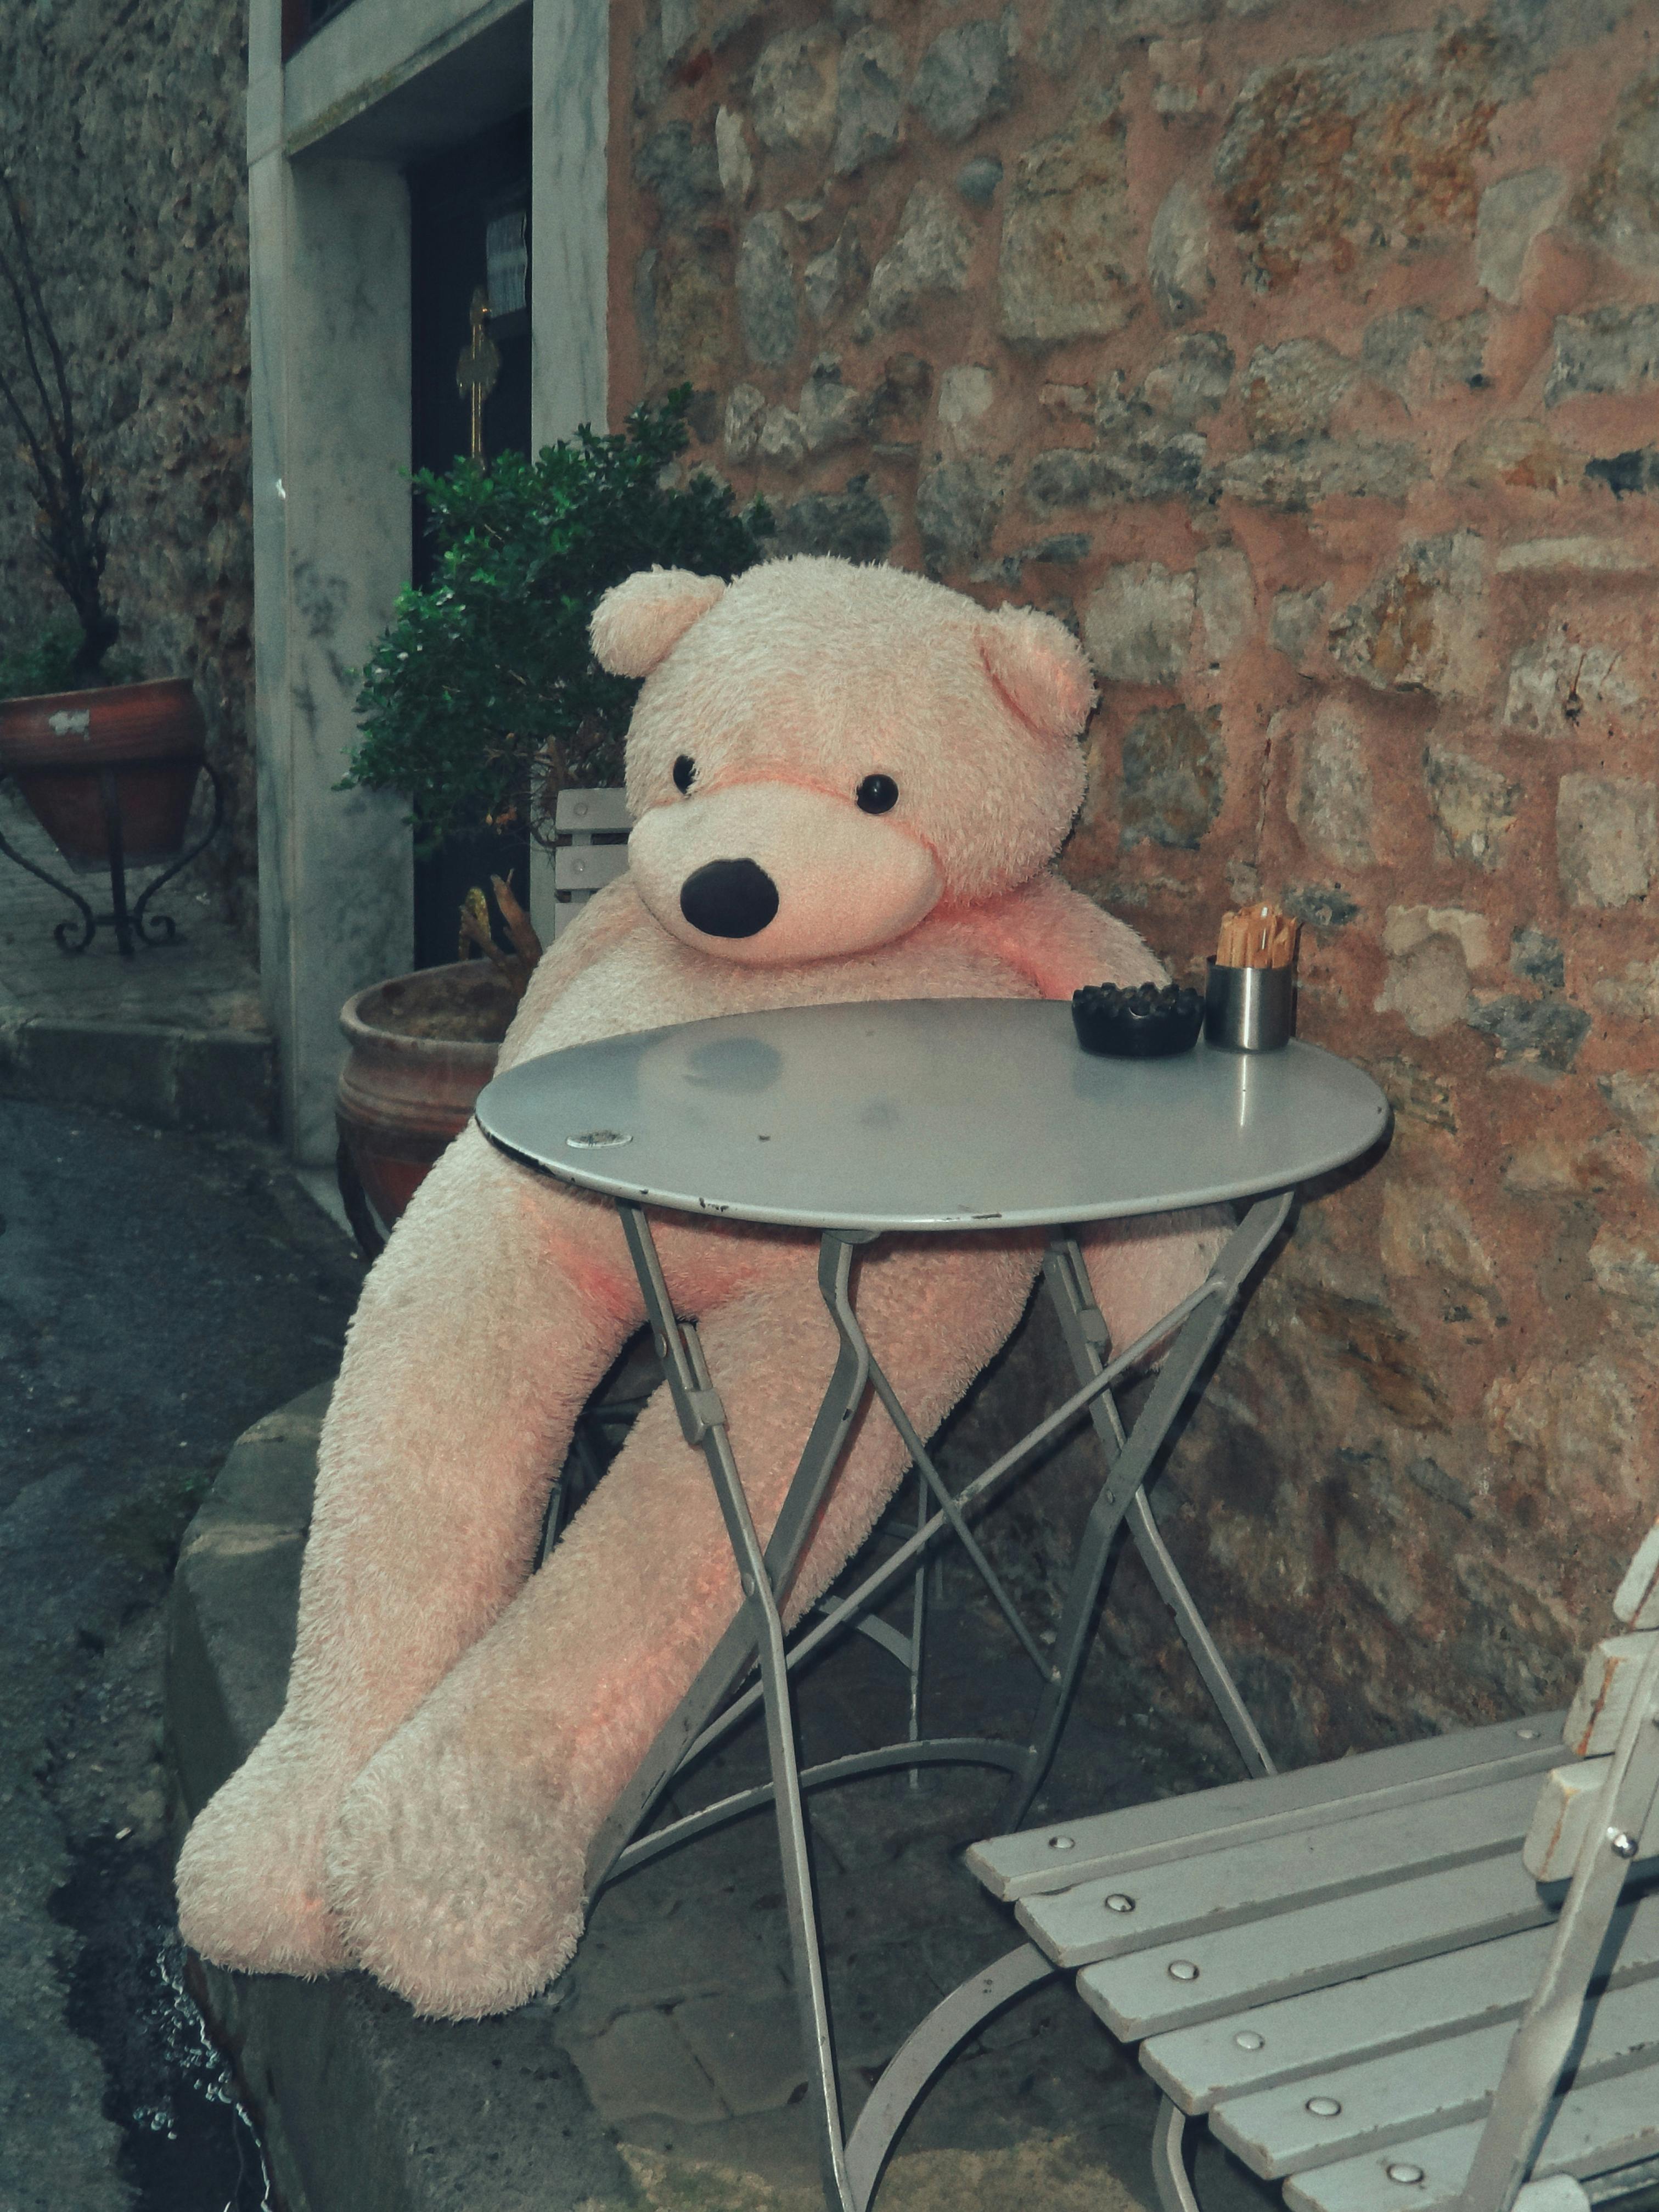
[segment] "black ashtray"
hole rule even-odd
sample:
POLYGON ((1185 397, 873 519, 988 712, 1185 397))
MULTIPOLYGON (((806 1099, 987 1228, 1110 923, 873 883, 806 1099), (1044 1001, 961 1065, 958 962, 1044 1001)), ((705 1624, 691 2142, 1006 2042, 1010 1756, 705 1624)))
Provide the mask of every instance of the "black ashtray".
POLYGON ((1110 984, 1083 987, 1073 994, 1072 1011, 1079 1042, 1086 1052, 1125 1059, 1167 1057, 1193 1048, 1203 1024, 1205 1001, 1197 989, 1170 984, 1160 988, 1149 982, 1127 988, 1110 984))

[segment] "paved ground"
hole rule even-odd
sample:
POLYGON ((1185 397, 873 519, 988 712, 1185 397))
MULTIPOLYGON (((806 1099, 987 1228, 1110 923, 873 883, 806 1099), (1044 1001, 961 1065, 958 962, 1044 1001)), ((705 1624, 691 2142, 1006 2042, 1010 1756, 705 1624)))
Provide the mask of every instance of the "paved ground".
MULTIPOLYGON (((7 1625, 0 1686, 0 2212, 241 2212, 264 2202, 258 2150, 223 2105, 224 2076, 179 1989, 159 1743, 161 1607, 180 1535, 240 1432, 333 1370, 360 1267, 267 1145, 144 1131, 111 1117, 0 1101, 0 1606, 7 1625)), ((486 2117, 503 2051, 530 2064, 544 2035, 622 2148, 639 2200, 668 2212, 791 2212, 818 2204, 798 2062, 782 1905, 769 1823, 757 1819, 644 1870, 601 1899, 578 1962, 556 1990, 511 2022, 396 2033, 448 2080, 486 2117)), ((945 2078, 911 2130, 880 2201, 883 2212, 1149 2205, 1149 2094, 1072 1996, 1057 1988, 1013 2009, 945 2078)), ((908 1791, 901 1781, 866 1783, 817 1802, 817 1865, 849 2117, 898 2038, 939 1995, 1010 1942, 1006 1923, 960 1871, 957 1847, 992 1824, 995 1781, 962 1771, 908 1791)), ((257 987, 237 945, 186 894, 173 908, 189 942, 122 962, 107 936, 72 961, 51 943, 57 896, 0 860, 0 1027, 75 1017, 127 1036, 166 1024, 256 1034, 257 987)), ((1127 1801, 1217 1778, 1149 1724, 1138 1682, 1109 1667, 1093 1676, 1055 1784, 1054 1806, 1127 1801)), ((809 1753, 889 1733, 902 1716, 897 1670, 863 1644, 810 1686, 804 1721, 809 1753)), ((934 1716, 1027 1693, 1009 1648, 984 1659, 979 1622, 955 1583, 939 1615, 934 1716)), ((738 1744, 706 1787, 724 1787, 757 1753, 738 1744)), ((0 832, 35 851, 45 841, 8 813, 0 832)), ((490 2191, 456 2203, 498 2212, 490 2191)), ((391 2001, 366 2008, 386 2027, 391 2001)))
MULTIPOLYGON (((208 896, 179 883, 167 887, 155 903, 174 921, 179 940, 171 945, 142 947, 124 960, 112 928, 100 928, 85 952, 71 956, 58 949, 52 932, 64 920, 80 928, 76 909, 60 894, 0 855, 0 1017, 70 1016, 100 1022, 171 1023, 191 1030, 262 1031, 258 971, 235 933, 215 916, 208 896)), ((0 835, 27 859, 71 884, 100 913, 108 909, 110 888, 106 873, 80 875, 70 870, 8 783, 0 783, 0 835)), ((136 872, 129 897, 135 898, 155 872, 136 872)))
MULTIPOLYGON (((360 1976, 312 1986, 214 1975, 215 2011, 246 2057, 283 2174, 298 2176, 314 2212, 362 2212, 367 2142, 378 2212, 814 2212, 821 2205, 799 2051, 783 1900, 771 1822, 764 1814, 691 1844, 619 1883, 599 1899, 575 1962, 559 1984, 516 2015, 477 2023, 421 2022, 360 1976)), ((1154 2102, 1149 2085, 1065 1987, 1057 1984, 1007 2013, 946 2072, 900 2146, 878 2198, 879 2212, 937 2212, 963 2201, 982 2212, 1132 2212, 1153 2203, 1148 2153, 1154 2102)), ((914 1792, 901 1776, 872 1780, 812 1799, 817 1889, 849 2120, 899 2040, 939 1996, 1019 1939, 960 1865, 960 1846, 995 1827, 996 1779, 960 1769, 933 1773, 914 1792)), ((287 1661, 323 1394, 317 1392, 257 1425, 185 1538, 176 1597, 170 1711, 173 1752, 192 1798, 203 1798, 276 1715, 287 1661)), ((1088 1680, 1046 1801, 1054 1814, 1164 1794, 1218 1778, 1200 1756, 1151 1723, 1139 1679, 1108 1658, 1088 1680)), ((933 1612, 927 1726, 1006 1727, 1025 1712, 1033 1684, 1028 1664, 953 1571, 933 1612)), ((902 1729, 903 1676, 871 1643, 858 1638, 814 1672, 801 1692, 802 1753, 809 1761, 890 1740, 902 1729)), ((759 1778, 758 1731, 737 1741, 681 1794, 683 1811, 759 1778)), ((1211 2212, 1249 2205, 1236 2176, 1213 2160, 1206 2176, 1211 2212)))
POLYGON ((257 2187, 235 2198, 239 2148, 225 2112, 190 2089, 204 2069, 189 2010, 177 2003, 159 1734, 161 1613, 179 1537, 236 1437, 257 1415, 333 1370, 362 1272, 348 1247, 266 1147, 143 1131, 111 1120, 0 1101, 0 2212, 216 2212, 261 2202, 257 2187))

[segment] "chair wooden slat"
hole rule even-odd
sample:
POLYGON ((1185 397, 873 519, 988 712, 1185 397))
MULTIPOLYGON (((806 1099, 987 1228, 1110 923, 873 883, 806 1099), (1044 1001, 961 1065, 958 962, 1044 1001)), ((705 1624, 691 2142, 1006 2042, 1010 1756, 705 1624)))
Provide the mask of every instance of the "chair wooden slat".
POLYGON ((1431 1738, 1269 1778, 1238 1783, 1187 1796, 1164 1799, 1038 1830, 988 1839, 969 1848, 965 1863, 994 1895, 1008 1901, 1067 1888, 1085 1879, 1126 1875, 1146 1867, 1428 1799, 1523 1772, 1541 1776, 1558 1758, 1562 1712, 1431 1738))
POLYGON ((1280 1915, 1266 1931, 1249 1924, 1175 1942, 1083 1969, 1077 1984, 1085 2000, 1120 2039, 1130 2042, 1377 1971, 1543 1923, 1554 1916, 1516 1856, 1483 1861, 1280 1915), (1196 1966, 1195 1976, 1170 1971, 1196 1966))
MULTIPOLYGON (((1285 2183, 1284 2197, 1291 2212, 1440 2212, 1454 2204, 1468 2175, 1483 2128, 1478 2120, 1297 2174, 1285 2183), (1421 2172, 1422 2179, 1405 2182, 1390 2178, 1390 2170, 1421 2172)), ((1539 2152, 1534 2172, 1540 2180, 1565 2173, 1583 2179, 1659 2156, 1659 2063, 1572 2091, 1559 2106, 1539 2152)))
POLYGON ((1060 1895, 1024 1899, 1016 1911, 1021 1925, 1059 1965, 1070 1968, 1244 1921, 1261 1922, 1326 1899, 1516 1849, 1526 1833, 1538 1799, 1538 1778, 1527 1773, 1489 1786, 1247 1844, 1139 1874, 1118 1887, 1110 1878, 1090 1881, 1060 1895))
MULTIPOLYGON (((1140 2058, 1149 2074, 1187 2113, 1200 2116, 1224 2100, 1297 2080, 1344 2054, 1353 2059, 1375 2057, 1423 2039, 1518 2017, 1533 1992, 1553 1939, 1553 1923, 1155 2038, 1144 2045, 1140 2058)), ((1611 1987, 1659 1974, 1659 1894, 1619 1908, 1607 1944, 1611 1987)))
MULTIPOLYGON (((1351 2065, 1333 2064, 1294 2083, 1224 2102, 1210 2114, 1211 2130, 1251 2171, 1273 2180, 1480 2118, 1489 2110, 1513 2036, 1511 2023, 1502 2021, 1351 2065)), ((1649 2057, 1659 2061, 1659 2002, 1652 1982, 1641 1982, 1604 1995, 1598 2002, 1573 2079, 1582 2087, 1649 2057)))
POLYGON ((624 844, 599 845, 585 844, 558 848, 554 855, 555 889, 559 891, 589 892, 599 890, 629 868, 629 848, 624 844))
POLYGON ((624 790, 617 787, 581 789, 569 788, 559 791, 556 798, 555 828, 557 835, 626 833, 633 825, 624 790))

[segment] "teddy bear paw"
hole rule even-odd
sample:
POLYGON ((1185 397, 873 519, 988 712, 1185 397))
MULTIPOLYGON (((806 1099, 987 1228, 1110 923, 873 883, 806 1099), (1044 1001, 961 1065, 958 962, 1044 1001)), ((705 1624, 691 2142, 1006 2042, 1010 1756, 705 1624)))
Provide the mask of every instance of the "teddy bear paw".
POLYGON ((253 1972, 284 1972, 313 1978, 340 1969, 347 1962, 341 1934, 322 1891, 322 1842, 340 1791, 307 1789, 289 1769, 276 1746, 267 1756, 263 1744, 246 1765, 211 1798, 192 1824, 179 1856, 175 1876, 180 1932, 185 1944, 215 1964, 253 1972))
POLYGON ((526 2002, 568 1963, 583 1929, 582 1850, 546 1778, 520 1769, 504 1771, 459 1750, 395 1738, 361 1774, 344 1801, 326 1849, 326 1893, 351 1958, 423 2015, 462 2020, 509 2011, 526 2002))

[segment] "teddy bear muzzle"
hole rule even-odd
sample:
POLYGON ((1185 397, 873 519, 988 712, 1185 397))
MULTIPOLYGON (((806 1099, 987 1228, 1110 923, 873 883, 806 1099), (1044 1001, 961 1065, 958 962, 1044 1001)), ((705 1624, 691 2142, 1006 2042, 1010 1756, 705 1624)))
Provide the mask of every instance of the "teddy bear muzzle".
POLYGON ((629 842, 629 878, 647 910, 673 937, 727 960, 766 966, 861 951, 904 933, 928 912, 941 894, 942 880, 930 849, 887 811, 875 816, 859 808, 851 788, 843 798, 807 787, 765 779, 732 784, 649 808, 637 823, 629 842))
POLYGON ((779 893, 772 878, 751 859, 712 860, 696 869, 681 888, 679 903, 682 915, 694 928, 705 934, 728 939, 755 936, 772 922, 779 909, 779 893))

